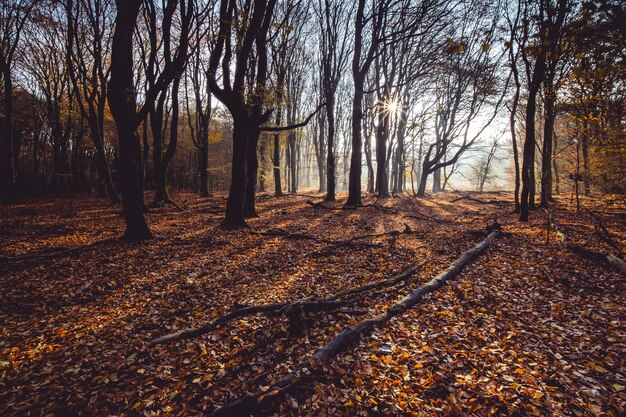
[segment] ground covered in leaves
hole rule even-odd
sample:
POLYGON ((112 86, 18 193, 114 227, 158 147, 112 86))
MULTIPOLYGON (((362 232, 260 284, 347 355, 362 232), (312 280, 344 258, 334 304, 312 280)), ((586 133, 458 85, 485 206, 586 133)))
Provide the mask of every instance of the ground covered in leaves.
MULTIPOLYGON (((343 194, 337 203, 314 204, 322 200, 316 195, 258 196, 259 218, 250 220, 251 230, 228 231, 219 227, 226 197, 204 199, 188 194, 176 195, 185 212, 170 206, 152 211, 147 218, 157 238, 137 245, 118 241, 124 227, 118 208, 92 197, 34 200, 0 208, 0 415, 76 416, 81 415, 202 415, 250 391, 268 390, 255 415, 372 416, 407 415, 529 415, 624 416, 626 400, 626 282, 623 275, 574 255, 553 235, 548 236, 544 211, 534 211, 528 224, 519 224, 512 212, 511 194, 446 194, 418 200, 406 195, 382 200, 366 197, 362 208, 342 211, 343 194), (408 311, 284 391, 272 390, 269 385, 349 326, 378 313, 442 271, 464 251, 484 238, 484 231, 497 215, 503 231, 487 251, 451 282, 408 311), (240 319, 201 337, 150 347, 151 339, 184 328, 197 326, 231 311, 235 304, 261 304, 321 296, 396 275, 414 261, 427 263, 407 283, 366 295, 341 312, 318 312, 306 317, 302 336, 289 337, 287 319, 260 315, 240 319), (408 230, 412 232, 346 242, 351 236, 408 230)), ((583 201, 612 236, 611 246, 601 239, 591 215, 563 197, 552 208, 554 217, 574 242, 614 253, 626 245, 625 203, 606 199, 583 201)))

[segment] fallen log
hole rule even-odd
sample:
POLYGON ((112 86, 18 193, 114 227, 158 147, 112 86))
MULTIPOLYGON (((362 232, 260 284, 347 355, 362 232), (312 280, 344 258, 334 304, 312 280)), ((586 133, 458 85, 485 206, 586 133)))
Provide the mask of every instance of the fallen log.
POLYGON ((315 365, 319 363, 327 363, 363 335, 370 334, 376 327, 405 312, 419 302, 424 295, 433 292, 449 280, 457 276, 466 265, 483 253, 500 232, 499 224, 495 223, 487 229, 489 233, 484 240, 465 252, 443 272, 424 285, 420 286, 411 293, 379 315, 363 321, 345 330, 317 351, 312 358, 298 365, 294 371, 290 372, 263 390, 247 394, 232 401, 210 413, 208 417, 216 417, 240 415, 249 415, 257 408, 261 401, 270 395, 278 393, 301 379, 303 375, 310 374, 315 365))
POLYGON ((626 275, 626 261, 625 261, 616 255, 599 251, 575 244, 569 239, 561 227, 554 221, 552 213, 547 209, 549 228, 553 230, 568 250, 584 258, 592 261, 598 264, 602 264, 611 268, 622 274, 626 275))

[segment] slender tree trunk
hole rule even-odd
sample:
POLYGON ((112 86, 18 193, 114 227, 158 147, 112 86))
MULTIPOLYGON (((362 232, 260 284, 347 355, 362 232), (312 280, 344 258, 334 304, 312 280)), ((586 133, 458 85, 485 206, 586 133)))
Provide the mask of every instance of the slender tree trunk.
MULTIPOLYGON (((560 193, 560 181, 558 167, 557 158, 553 155, 552 159, 554 176, 555 182, 555 194, 559 195, 560 193)), ((554 140, 553 147, 554 152, 558 152, 557 151, 558 142, 556 133, 554 133, 553 136, 554 140)))
MULTIPOLYGON (((355 87, 355 92, 352 104, 352 135, 351 139, 352 143, 352 149, 350 161, 349 180, 349 195, 346 205, 351 206, 356 206, 361 205, 361 194, 362 144, 361 131, 363 116, 363 101, 364 93, 363 91, 364 77, 361 73, 355 73, 353 76, 355 87)), ((368 170, 371 166, 371 152, 368 166, 368 170)), ((371 184, 368 183, 368 192, 371 184)))
POLYGON ((404 166, 404 155, 405 151, 404 147, 405 131, 407 119, 406 112, 403 106, 400 112, 400 118, 397 131, 397 144, 394 157, 395 176, 393 192, 396 193, 400 193, 404 191, 404 183, 405 179, 404 166))
POLYGON ((99 184, 102 184, 106 193, 113 204, 118 204, 120 200, 115 190, 105 152, 98 115, 91 105, 90 107, 88 119, 92 141, 96 150, 96 154, 98 165, 99 184))
POLYGON ((528 217, 529 211, 533 197, 532 191, 534 179, 535 140, 535 125, 536 101, 538 86, 531 86, 527 103, 526 116, 526 134, 523 151, 522 178, 522 186, 520 210, 520 221, 528 221, 528 217))
POLYGON ((206 197, 211 196, 211 189, 209 181, 209 128, 211 113, 210 93, 209 95, 209 103, 207 106, 207 112, 202 115, 202 119, 200 122, 200 130, 199 134, 200 146, 199 150, 200 170, 200 195, 206 197))
POLYGON ((378 124, 376 134, 376 160, 377 164, 376 173, 376 185, 379 197, 388 197, 389 193, 388 188, 387 163, 386 165, 387 157, 387 140, 389 132, 390 112, 386 112, 381 107, 378 112, 378 124))
POLYGON ((326 177, 327 182, 326 189, 327 193, 325 199, 327 201, 335 201, 335 168, 334 145, 335 135, 334 100, 334 95, 327 95, 327 103, 326 107, 327 111, 328 129, 328 146, 327 144, 326 177))
POLYGON ((172 115, 170 123, 170 136, 167 149, 160 162, 157 173, 157 190, 155 195, 154 204, 157 205, 162 205, 168 202, 171 202, 167 185, 167 179, 168 169, 176 151, 178 139, 179 105, 179 96, 180 77, 173 80, 171 95, 172 93, 172 115))
POLYGON ((6 202, 14 201, 15 197, 15 168, 13 152, 14 148, 13 141, 13 87, 9 63, 1 62, 4 87, 4 118, 3 133, 0 164, 1 176, 1 196, 6 202))
POLYGON ((265 170, 267 163, 267 159, 266 155, 267 151, 267 142, 265 137, 259 137, 259 154, 260 162, 259 160, 260 171, 258 177, 259 188, 258 191, 261 192, 266 192, 266 174, 265 170))
POLYGON ((511 108, 510 119, 510 126, 512 143, 515 175, 514 186, 514 194, 515 212, 520 213, 520 200, 519 196, 520 188, 520 173, 519 154, 517 142, 516 127, 516 115, 519 101, 521 84, 520 85, 518 69, 516 65, 513 61, 512 68, 515 84, 515 91, 511 108))
MULTIPOLYGON (((281 181, 280 158, 280 136, 278 132, 276 132, 273 137, 273 169, 275 189, 275 196, 283 196, 281 181)), ((280 125, 282 117, 282 106, 278 106, 276 113, 276 126, 280 125)))
POLYGON ((296 133, 292 130, 288 135, 288 145, 290 148, 290 153, 291 161, 290 166, 291 172, 291 176, 290 193, 297 193, 297 181, 298 175, 297 177, 298 163, 297 165, 296 133))
POLYGON ((541 207, 547 207, 548 203, 553 200, 552 195, 552 170, 553 148, 553 141, 554 127, 556 115, 555 108, 555 102, 556 98, 552 93, 547 93, 545 101, 545 111, 544 132, 542 152, 542 167, 541 190, 541 207))
POLYGON ((589 125, 587 120, 585 119, 583 123, 582 147, 583 161, 583 172, 582 176, 583 186, 583 192, 586 197, 590 194, 590 182, 589 178, 590 174, 589 143, 589 125))
POLYGON ((145 214, 148 212, 148 208, 145 202, 145 184, 146 180, 147 166, 150 154, 150 150, 148 138, 148 115, 146 115, 142 123, 142 167, 141 172, 140 185, 142 204, 142 208, 145 214))
POLYGON ((157 185, 157 189, 152 206, 157 207, 163 205, 163 200, 162 198, 165 192, 162 187, 161 178, 162 167, 164 163, 163 149, 165 138, 165 131, 164 124, 167 125, 167 121, 164 121, 165 109, 166 93, 164 90, 160 95, 155 107, 150 113, 150 121, 153 140, 153 161, 154 179, 157 185))

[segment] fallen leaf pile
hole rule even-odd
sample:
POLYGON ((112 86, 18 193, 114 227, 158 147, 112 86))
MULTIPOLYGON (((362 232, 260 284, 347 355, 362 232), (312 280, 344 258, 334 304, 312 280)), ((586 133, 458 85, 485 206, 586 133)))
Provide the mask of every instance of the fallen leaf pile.
MULTIPOLYGON (((249 220, 251 229, 231 231, 219 227, 226 198, 222 194, 205 200, 188 193, 175 196, 185 211, 169 206, 151 211, 147 218, 157 238, 137 245, 118 241, 124 229, 119 207, 88 197, 33 200, 0 208, 0 415, 131 415, 201 415, 251 391, 266 391, 266 398, 254 415, 376 416, 401 415, 531 415, 618 416, 626 413, 626 282, 623 275, 573 254, 555 237, 548 234, 546 213, 534 210, 529 224, 518 223, 512 211, 512 195, 504 193, 457 200, 460 195, 450 194, 419 200, 406 195, 387 199, 365 198, 365 207, 341 210, 342 203, 307 204, 317 196, 293 195, 281 198, 259 195, 257 208, 261 218, 249 220), (350 325, 377 314, 443 270, 465 250, 481 240, 496 215, 503 234, 455 279, 359 343, 284 392, 270 389, 271 384, 350 325), (259 314, 239 319, 197 338, 149 347, 151 339, 182 329, 199 326, 232 310, 237 305, 255 305, 317 297, 393 276, 415 261, 427 261, 423 269, 405 284, 372 292, 340 313, 316 312, 305 318, 304 334, 289 338, 287 318, 259 314), (353 236, 406 230, 407 225, 413 233, 375 237, 338 245, 353 236)), ((558 199, 552 212, 572 240, 606 252, 615 249, 593 235, 594 223, 566 199, 558 199)), ((593 212, 602 212, 603 224, 620 247, 626 247, 623 206, 590 200, 584 202, 593 212)))

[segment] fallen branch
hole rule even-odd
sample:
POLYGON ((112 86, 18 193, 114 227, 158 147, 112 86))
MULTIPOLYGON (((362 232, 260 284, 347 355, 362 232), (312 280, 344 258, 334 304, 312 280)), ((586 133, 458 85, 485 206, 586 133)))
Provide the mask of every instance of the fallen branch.
POLYGON ((403 234, 412 234, 414 233, 406 223, 404 231, 393 231, 375 234, 368 234, 356 236, 346 240, 338 242, 332 242, 331 245, 316 251, 310 252, 301 256, 301 259, 311 256, 320 256, 326 254, 339 248, 344 246, 348 246, 360 240, 372 238, 376 238, 388 236, 394 236, 396 237, 403 234))
POLYGON ((315 364, 328 362, 363 335, 370 334, 375 327, 388 321, 392 318, 405 312, 419 302, 424 295, 434 291, 440 287, 447 281, 457 276, 465 266, 481 254, 498 235, 500 229, 497 223, 490 227, 488 236, 481 242, 462 254, 450 267, 427 283, 421 286, 382 313, 345 330, 317 351, 312 358, 298 365, 295 370, 289 373, 270 385, 268 389, 247 394, 234 400, 209 414, 210 417, 241 415, 250 415, 265 397, 276 394, 300 380, 302 375, 310 374, 315 364))
POLYGON ((319 241, 330 244, 335 244, 336 242, 332 240, 319 237, 302 233, 293 233, 285 231, 281 229, 273 229, 265 231, 252 231, 252 233, 257 234, 262 236, 275 237, 282 237, 286 239, 303 240, 308 240, 319 241))
POLYGON ((619 245, 612 237, 610 233, 604 224, 600 216, 597 215, 587 208, 583 207, 584 210, 587 211, 591 218, 594 223, 598 238, 602 240, 609 245, 621 255, 622 253, 621 249, 619 245), (602 231, 604 234, 603 236, 602 231))
POLYGON ((468 196, 462 196, 449 201, 452 202, 456 202, 465 199, 482 204, 505 205, 510 203, 507 203, 509 202, 498 200, 481 200, 468 196))
POLYGON ((400 274, 392 278, 343 290, 320 299, 306 298, 291 302, 286 302, 262 305, 250 306, 236 304, 235 309, 229 313, 219 317, 199 327, 169 334, 152 340, 149 344, 151 346, 186 339, 197 337, 210 332, 227 323, 235 319, 260 313, 264 313, 269 315, 288 314, 296 308, 303 313, 307 313, 317 311, 328 311, 333 312, 338 311, 338 308, 346 304, 356 301, 355 299, 341 301, 339 300, 347 295, 352 295, 379 288, 386 286, 392 286, 402 281, 406 281, 414 273, 423 267, 426 261, 419 264, 413 263, 400 274))
POLYGON ((614 269, 622 274, 626 275, 626 261, 613 254, 602 252, 572 243, 559 225, 554 221, 552 213, 546 209, 548 216, 549 228, 555 231, 556 234, 568 250, 578 255, 596 263, 605 265, 614 269))
POLYGON ((208 333, 229 322, 235 319, 259 313, 265 313, 271 315, 275 315, 289 312, 293 307, 297 307, 303 312, 325 311, 323 310, 333 311, 347 302, 319 300, 306 301, 300 300, 295 302, 287 302, 263 305, 249 306, 240 307, 197 328, 189 329, 163 336, 152 340, 148 345, 152 346, 179 340, 193 338, 208 333))
POLYGON ((414 262, 400 274, 394 277, 362 285, 362 286, 350 288, 334 293, 324 299, 328 300, 336 300, 348 295, 351 295, 379 288, 393 286, 401 282, 409 279, 413 274, 421 269, 428 261, 423 262, 418 264, 414 262))

